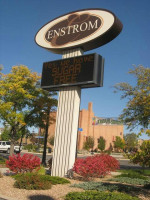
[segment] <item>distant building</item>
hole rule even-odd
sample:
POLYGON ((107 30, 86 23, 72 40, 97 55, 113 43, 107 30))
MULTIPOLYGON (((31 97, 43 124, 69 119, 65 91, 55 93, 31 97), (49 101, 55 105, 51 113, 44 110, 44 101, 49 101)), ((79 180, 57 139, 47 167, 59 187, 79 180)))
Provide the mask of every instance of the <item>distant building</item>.
MULTIPOLYGON (((88 105, 88 110, 84 109, 81 110, 79 116, 79 123, 78 139, 77 143, 78 149, 79 150, 83 149, 84 142, 86 141, 87 137, 92 136, 90 137, 94 138, 94 149, 96 149, 98 145, 98 140, 100 137, 101 135, 106 141, 106 149, 107 149, 112 145, 113 147, 113 143, 115 140, 117 135, 123 139, 124 128, 123 124, 115 118, 108 118, 96 117, 94 114, 92 106, 93 106, 91 102, 88 105)), ((55 132, 55 122, 53 122, 50 126, 48 132, 49 137, 50 137, 54 136, 55 132)), ((56 114, 58 113, 54 112, 56 113, 51 113, 51 117, 56 118, 56 114)), ((41 132, 43 131, 42 129, 41 132)))
POLYGON ((92 106, 92 105, 91 101, 88 105, 88 110, 83 109, 83 110, 80 111, 79 123, 79 127, 80 127, 84 130, 81 132, 80 130, 78 133, 78 148, 79 150, 83 148, 84 143, 86 140, 88 136, 93 137, 94 139, 94 149, 96 149, 98 145, 98 140, 101 136, 102 137, 106 140, 106 148, 104 149, 108 149, 112 144, 113 147, 113 143, 115 140, 117 135, 123 139, 123 131, 124 129, 123 124, 122 124, 115 118, 108 118, 96 117, 94 114, 92 106))

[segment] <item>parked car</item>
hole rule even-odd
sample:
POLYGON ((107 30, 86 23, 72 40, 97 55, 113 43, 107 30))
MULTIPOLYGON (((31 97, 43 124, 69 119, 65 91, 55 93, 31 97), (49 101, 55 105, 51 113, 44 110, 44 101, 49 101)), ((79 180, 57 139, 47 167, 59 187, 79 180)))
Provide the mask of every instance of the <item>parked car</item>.
MULTIPOLYGON (((8 153, 10 153, 10 142, 8 141, 0 141, 0 151, 8 153)), ((19 144, 17 147, 15 144, 14 148, 14 152, 17 153, 18 153, 22 150, 22 146, 19 151, 19 144)))

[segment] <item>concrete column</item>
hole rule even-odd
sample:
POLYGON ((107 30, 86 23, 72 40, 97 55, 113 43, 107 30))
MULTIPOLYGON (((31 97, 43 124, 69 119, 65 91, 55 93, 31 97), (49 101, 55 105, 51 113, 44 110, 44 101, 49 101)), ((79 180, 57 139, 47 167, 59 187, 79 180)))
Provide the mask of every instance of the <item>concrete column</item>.
MULTIPOLYGON (((74 86, 72 87, 68 87, 61 89, 59 93, 58 106, 56 120, 55 138, 54 145, 53 159, 52 166, 52 176, 58 176, 63 177, 67 175, 67 171, 73 167, 75 161, 76 147, 77 137, 78 121, 79 115, 80 101, 81 91, 80 87, 74 86)), ((76 50, 65 51, 62 58, 66 58, 78 56, 83 54, 82 50, 80 49, 74 49, 76 50)))

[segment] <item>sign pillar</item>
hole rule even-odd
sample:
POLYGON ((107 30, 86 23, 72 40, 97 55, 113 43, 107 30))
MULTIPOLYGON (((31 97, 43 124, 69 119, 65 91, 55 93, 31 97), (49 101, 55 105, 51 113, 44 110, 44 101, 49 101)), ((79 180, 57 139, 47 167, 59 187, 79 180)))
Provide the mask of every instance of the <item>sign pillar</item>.
POLYGON ((75 159, 77 136, 78 122, 80 102, 81 88, 102 87, 103 85, 103 76, 104 60, 101 55, 96 54, 81 56, 83 53, 81 49, 85 52, 99 47, 109 42, 118 36, 121 31, 123 26, 119 19, 111 12, 105 9, 84 9, 68 13, 52 20, 43 26, 37 33, 35 37, 35 40, 38 45, 54 53, 63 54, 63 58, 62 60, 43 63, 43 67, 41 84, 41 88, 50 91, 54 90, 59 90, 58 110, 57 111, 56 124, 52 170, 52 176, 65 176, 69 170, 73 167, 75 159), (74 48, 76 50, 69 50, 74 48), (80 56, 77 58, 73 57, 80 56))
MULTIPOLYGON (((58 105, 56 121, 55 137, 54 148, 52 166, 52 173, 51 171, 52 176, 59 176, 63 177, 63 176, 67 175, 67 171, 73 167, 75 161, 76 147, 77 138, 78 122, 80 103, 81 88, 77 86, 72 86, 74 87, 66 87, 60 90, 59 94, 58 105)), ((83 54, 83 51, 80 49, 76 49, 74 50, 69 50, 64 52, 62 58, 67 58, 79 56, 83 54)))

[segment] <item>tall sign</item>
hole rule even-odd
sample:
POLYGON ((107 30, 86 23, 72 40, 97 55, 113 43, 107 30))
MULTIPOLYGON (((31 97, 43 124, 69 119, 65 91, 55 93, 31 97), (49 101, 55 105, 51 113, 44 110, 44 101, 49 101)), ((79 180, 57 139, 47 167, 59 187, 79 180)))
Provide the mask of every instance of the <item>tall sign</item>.
POLYGON ((54 53, 60 54, 64 55, 62 60, 51 61, 43 63, 43 67, 41 87, 46 90, 59 90, 59 96, 57 114, 55 136, 54 149, 52 167, 52 176, 66 176, 68 171, 72 168, 75 160, 78 125, 78 121, 80 102, 81 89, 91 87, 102 87, 103 83, 104 59, 98 54, 83 55, 83 52, 97 48, 109 42, 118 36, 122 29, 122 24, 118 18, 110 11, 103 9, 84 9, 65 14, 50 21, 41 28, 37 33, 35 37, 35 42, 40 46, 54 53))
POLYGON ((101 9, 87 9, 85 10, 81 10, 69 13, 59 17, 49 22, 41 28, 35 36, 35 40, 38 45, 51 51, 55 53, 62 54, 63 51, 72 49, 81 48, 84 52, 101 46, 111 41, 121 32, 122 28, 122 24, 118 18, 111 12, 107 10, 101 9))

